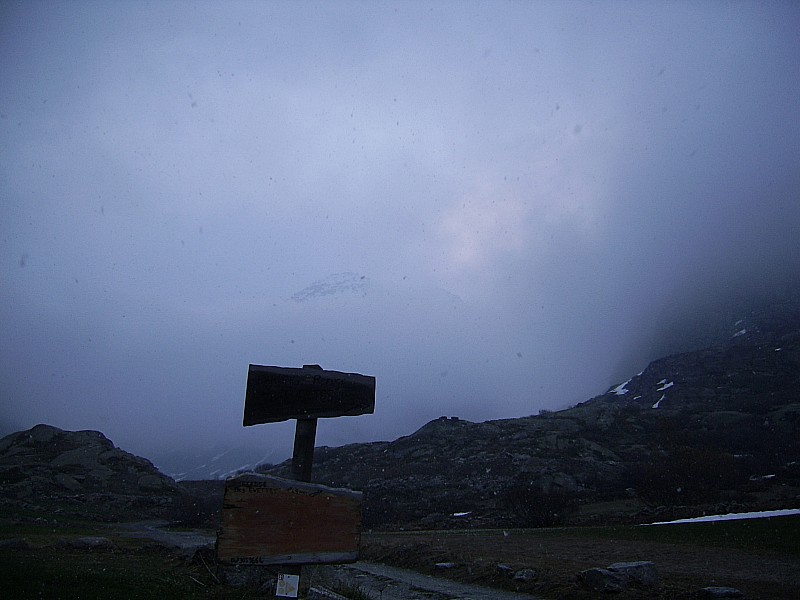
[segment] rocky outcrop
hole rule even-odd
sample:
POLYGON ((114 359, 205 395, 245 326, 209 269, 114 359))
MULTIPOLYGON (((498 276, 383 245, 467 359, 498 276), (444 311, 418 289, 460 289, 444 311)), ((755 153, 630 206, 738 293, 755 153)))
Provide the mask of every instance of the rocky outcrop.
POLYGON ((172 516, 186 494, 172 479, 161 473, 147 460, 117 448, 102 433, 95 431, 66 431, 47 425, 38 425, 29 430, 18 432, 0 439, 0 506, 5 513, 46 513, 54 517, 65 515, 111 520, 172 516))

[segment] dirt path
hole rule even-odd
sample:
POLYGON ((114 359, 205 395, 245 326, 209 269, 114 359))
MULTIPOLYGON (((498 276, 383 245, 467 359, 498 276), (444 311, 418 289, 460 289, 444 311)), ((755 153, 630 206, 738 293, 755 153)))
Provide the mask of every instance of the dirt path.
POLYGON ((327 568, 323 577, 325 582, 334 587, 342 584, 356 588, 362 593, 376 600, 451 600, 455 599, 474 600, 536 600, 535 596, 466 584, 405 569, 367 562, 359 562, 352 565, 346 565, 327 568))

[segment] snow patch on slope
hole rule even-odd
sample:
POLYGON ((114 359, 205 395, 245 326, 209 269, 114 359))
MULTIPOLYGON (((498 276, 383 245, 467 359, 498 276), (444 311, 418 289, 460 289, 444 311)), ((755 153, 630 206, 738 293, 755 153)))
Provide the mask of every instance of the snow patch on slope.
POLYGON ((310 285, 292 295, 292 300, 296 302, 303 302, 321 297, 329 296, 346 293, 353 293, 359 295, 366 295, 369 281, 365 276, 352 272, 344 272, 332 274, 323 279, 315 281, 310 285))
POLYGON ((796 515, 800 515, 800 509, 783 509, 779 510, 762 511, 741 513, 731 513, 719 515, 710 515, 701 517, 681 519, 670 521, 664 521, 645 524, 646 526, 653 525, 678 524, 686 523, 707 522, 734 520, 739 520, 765 518, 796 515))
POLYGON ((624 388, 631 381, 630 379, 612 389, 608 392, 620 396, 626 394, 630 391, 624 388))

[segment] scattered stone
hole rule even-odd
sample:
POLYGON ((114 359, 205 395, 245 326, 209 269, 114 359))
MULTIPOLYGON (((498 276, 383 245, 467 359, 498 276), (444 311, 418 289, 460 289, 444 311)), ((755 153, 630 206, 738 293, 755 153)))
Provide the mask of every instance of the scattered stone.
POLYGON ((729 587, 706 587, 698 591, 698 598, 744 598, 744 594, 737 589, 729 587))
POLYGON ((594 568, 581 571, 578 575, 578 581, 585 587, 592 591, 607 593, 616 593, 624 591, 627 586, 627 578, 621 573, 601 568, 594 568))
POLYGON ((81 550, 112 550, 116 549, 115 544, 107 538, 99 536, 88 536, 72 539, 63 539, 58 541, 56 545, 60 548, 76 549, 81 550))
POLYGON ((538 577, 538 573, 533 569, 528 568, 526 569, 521 569, 514 573, 513 580, 518 582, 527 583, 535 582, 538 577))
POLYGON ((645 587, 655 587, 658 583, 658 576, 655 564, 650 561, 638 561, 636 562, 623 562, 615 563, 609 566, 607 570, 623 574, 628 580, 645 587))
POLYGON ((506 564, 497 564, 496 567, 497 572, 502 575, 512 576, 513 572, 513 571, 512 567, 506 564))

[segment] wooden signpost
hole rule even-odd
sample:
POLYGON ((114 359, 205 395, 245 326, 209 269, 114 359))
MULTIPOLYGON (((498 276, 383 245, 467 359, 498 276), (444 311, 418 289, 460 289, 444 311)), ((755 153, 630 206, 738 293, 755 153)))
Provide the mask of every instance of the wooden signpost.
POLYGON ((243 426, 297 419, 292 462, 292 480, 249 473, 227 480, 217 550, 218 560, 226 564, 283 565, 276 595, 296 598, 301 565, 354 562, 358 559, 361 519, 361 493, 311 484, 311 478, 317 418, 351 416, 374 413, 375 377, 358 374, 324 370, 318 365, 304 365, 302 369, 251 365, 248 371, 243 426))

